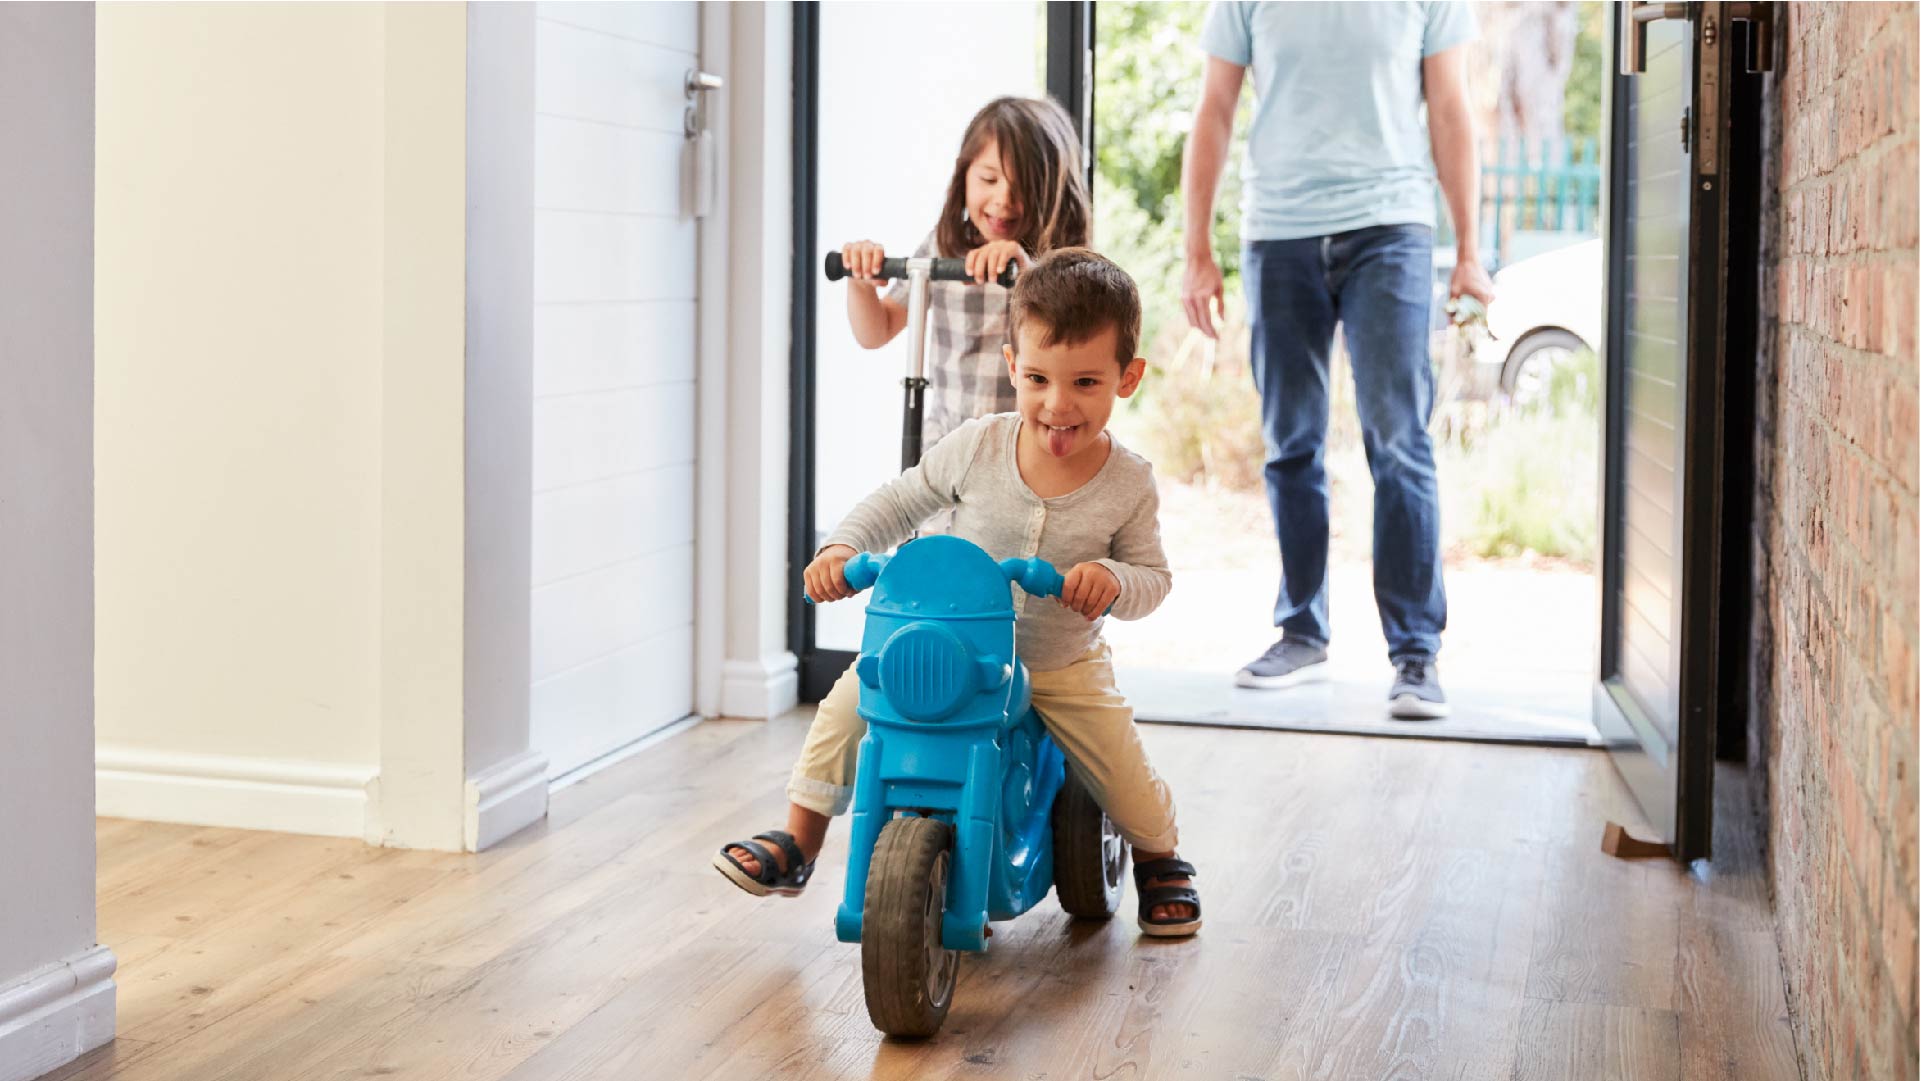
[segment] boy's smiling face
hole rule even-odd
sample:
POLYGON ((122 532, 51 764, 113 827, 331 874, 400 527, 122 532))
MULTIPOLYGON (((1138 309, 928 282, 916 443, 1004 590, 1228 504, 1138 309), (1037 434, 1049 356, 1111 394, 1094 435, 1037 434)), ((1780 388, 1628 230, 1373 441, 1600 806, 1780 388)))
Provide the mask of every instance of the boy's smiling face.
POLYGON ((1017 394, 1018 410, 1025 425, 1034 432, 1039 446, 1055 459, 1066 459, 1097 447, 1117 399, 1132 396, 1144 374, 1145 360, 1133 357, 1124 366, 1117 360, 1118 332, 1110 325, 1086 341, 1076 343, 1048 342, 1049 328, 1032 318, 1021 325, 1017 348, 1003 347, 1017 394))

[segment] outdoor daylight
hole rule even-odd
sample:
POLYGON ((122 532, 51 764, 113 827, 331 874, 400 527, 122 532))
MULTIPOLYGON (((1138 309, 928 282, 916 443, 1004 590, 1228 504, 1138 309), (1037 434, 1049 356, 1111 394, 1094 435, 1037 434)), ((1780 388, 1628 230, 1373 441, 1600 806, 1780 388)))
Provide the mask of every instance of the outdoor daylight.
POLYGON ((1921 1081, 1921 0, 18 0, 0 5, 0 1081, 1921 1081))
MULTIPOLYGON (((1452 232, 1444 226, 1437 240, 1430 349, 1438 386, 1433 418, 1449 627, 1443 660, 1456 715, 1439 726, 1471 735, 1584 742, 1596 738, 1587 716, 1595 639, 1600 379, 1595 353, 1602 325, 1601 105, 1606 4, 1475 3, 1479 32, 1468 63, 1480 149, 1481 250, 1499 290, 1494 308, 1447 311, 1452 232)), ((1094 94, 1096 236, 1142 283, 1148 380, 1115 421, 1114 430, 1153 459, 1160 482, 1168 549, 1179 586, 1158 619, 1110 630, 1141 708, 1176 717, 1341 727, 1365 723, 1227 690, 1222 662, 1263 647, 1278 567, 1263 480, 1259 403, 1249 379, 1246 307, 1238 274, 1239 162, 1246 138, 1242 126, 1223 186, 1216 232, 1227 282, 1227 316, 1218 342, 1192 329, 1181 312, 1181 153, 1187 134, 1186 104, 1199 95, 1200 64, 1169 64, 1177 43, 1197 36, 1206 8, 1190 3, 1103 3, 1094 94)), ((1384 651, 1370 585, 1372 483, 1362 449, 1350 368, 1338 347, 1331 377, 1327 468, 1331 497, 1332 695, 1369 684, 1384 651)))

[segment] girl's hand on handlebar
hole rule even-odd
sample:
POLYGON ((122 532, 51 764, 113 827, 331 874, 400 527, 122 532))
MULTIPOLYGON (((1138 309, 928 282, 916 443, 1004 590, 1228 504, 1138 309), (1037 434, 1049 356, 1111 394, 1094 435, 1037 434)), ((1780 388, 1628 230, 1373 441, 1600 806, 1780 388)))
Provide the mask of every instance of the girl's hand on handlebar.
POLYGON ((857 593, 847 582, 844 574, 844 565, 858 553, 849 546, 837 544, 824 547, 806 568, 803 575, 806 593, 816 604, 854 597, 857 593))
POLYGON ((967 253, 965 260, 965 270, 980 285, 996 279, 1011 262, 1024 272, 1031 267, 1032 261, 1018 242, 1006 240, 990 242, 967 253))
POLYGON ((883 246, 875 242, 864 240, 849 243, 843 246, 841 253, 843 263, 851 279, 859 284, 875 289, 885 285, 889 280, 881 276, 882 264, 885 257, 883 246))
POLYGON ((1082 615, 1091 622, 1105 613, 1118 597, 1121 591, 1120 583, 1111 570, 1096 562, 1086 562, 1075 565, 1066 575, 1059 602, 1082 615))

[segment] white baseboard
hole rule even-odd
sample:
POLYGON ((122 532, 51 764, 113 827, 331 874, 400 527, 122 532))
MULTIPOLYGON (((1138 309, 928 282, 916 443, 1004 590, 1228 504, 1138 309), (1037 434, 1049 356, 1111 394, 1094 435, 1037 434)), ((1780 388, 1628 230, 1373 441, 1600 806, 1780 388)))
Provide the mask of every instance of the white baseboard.
POLYGON ((756 660, 728 660, 722 665, 721 677, 720 714, 725 717, 746 718, 770 718, 779 716, 794 708, 798 701, 797 658, 790 652, 782 652, 756 660))
POLYGON ((467 780, 465 842, 468 852, 482 851, 545 817, 547 812, 549 785, 547 756, 529 749, 467 780))
POLYGON ((168 752, 126 747, 100 746, 96 752, 96 812, 99 816, 333 836, 364 837, 368 802, 367 787, 377 774, 375 767, 274 759, 168 752))
POLYGON ((550 793, 568 787, 695 726, 703 719, 700 714, 694 713, 667 724, 563 774, 550 778, 550 793))
POLYGON ((0 1081, 28 1081, 51 1071, 114 1039, 116 1019, 116 985, 111 977, 118 963, 107 946, 96 946, 78 955, 33 973, 10 987, 0 988, 0 1081))

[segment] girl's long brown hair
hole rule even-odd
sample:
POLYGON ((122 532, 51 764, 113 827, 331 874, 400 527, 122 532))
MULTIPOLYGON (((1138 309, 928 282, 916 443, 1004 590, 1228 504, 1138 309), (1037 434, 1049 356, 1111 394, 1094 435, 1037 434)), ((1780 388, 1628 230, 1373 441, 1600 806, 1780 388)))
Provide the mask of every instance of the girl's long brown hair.
POLYGON ((940 256, 957 257, 988 242, 973 222, 965 220, 967 169, 989 141, 997 144, 1003 170, 1009 177, 1020 204, 1020 244, 1033 257, 1059 247, 1087 246, 1091 240, 1090 214, 1079 139, 1070 118, 1063 108, 1051 100, 1001 96, 984 106, 968 124, 935 236, 940 256))

